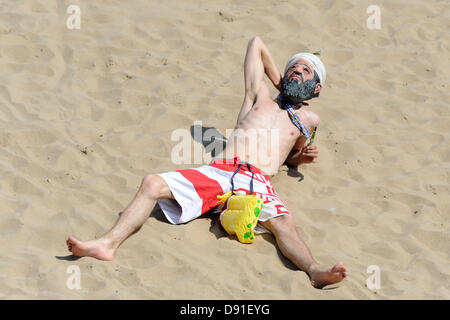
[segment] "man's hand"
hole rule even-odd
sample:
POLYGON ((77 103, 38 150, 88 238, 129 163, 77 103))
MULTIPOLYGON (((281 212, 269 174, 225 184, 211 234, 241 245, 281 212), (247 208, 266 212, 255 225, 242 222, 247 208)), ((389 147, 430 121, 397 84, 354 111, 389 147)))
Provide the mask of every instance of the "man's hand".
POLYGON ((315 163, 318 156, 318 151, 317 146, 313 145, 310 145, 306 146, 302 149, 301 156, 300 164, 315 163))
MULTIPOLYGON (((292 166, 298 166, 302 164, 315 163, 318 156, 318 151, 317 147, 313 145, 308 145, 310 146, 305 146, 300 149, 302 150, 296 149, 298 150, 293 149, 288 156, 284 164, 292 166)), ((304 143, 305 139, 303 136, 302 138, 299 142, 299 144, 304 143)))

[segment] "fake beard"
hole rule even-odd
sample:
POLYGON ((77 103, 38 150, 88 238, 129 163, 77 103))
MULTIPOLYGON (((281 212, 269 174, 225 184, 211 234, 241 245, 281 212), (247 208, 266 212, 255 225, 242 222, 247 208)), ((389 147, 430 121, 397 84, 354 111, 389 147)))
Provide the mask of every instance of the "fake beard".
POLYGON ((283 99, 292 105, 301 105, 302 101, 308 100, 314 97, 314 93, 317 82, 314 80, 310 80, 304 81, 299 84, 297 79, 293 79, 289 80, 286 76, 282 78, 282 82, 281 91, 283 99))

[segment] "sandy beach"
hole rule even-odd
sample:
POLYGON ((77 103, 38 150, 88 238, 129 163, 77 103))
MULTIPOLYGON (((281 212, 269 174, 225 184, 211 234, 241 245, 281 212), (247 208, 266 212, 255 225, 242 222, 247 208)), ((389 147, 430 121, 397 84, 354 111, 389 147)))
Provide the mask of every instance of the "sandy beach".
POLYGON ((355 0, 285 1, 141 1, 56 1, 32 0, 19 2, 0 0, 0 242, 0 299, 450 299, 450 141, 449 74, 450 12, 446 1, 433 0, 359 1, 355 0), (350 275, 331 290, 313 289, 306 274, 298 270, 277 251, 274 238, 267 234, 258 236, 253 244, 245 246, 219 228, 216 217, 207 216, 182 225, 170 225, 160 210, 155 210, 143 227, 123 244, 112 262, 104 262, 89 258, 73 259, 65 244, 68 234, 84 240, 100 237, 111 227, 123 209, 131 202, 145 174, 199 166, 195 164, 173 164, 170 155, 176 143, 170 139, 175 129, 189 130, 196 120, 223 133, 234 127, 244 95, 243 63, 248 40, 257 35, 263 39, 281 71, 292 54, 301 51, 320 52, 327 69, 327 81, 319 99, 311 100, 310 106, 322 119, 315 141, 320 153, 317 163, 298 167, 305 179, 291 177, 283 166, 271 182, 295 220, 299 232, 318 261, 329 266, 343 260, 350 275), (81 8, 81 29, 68 29, 66 9, 73 3, 81 8), (371 30, 366 24, 370 4, 381 8, 381 29, 371 30), (379 289, 371 289, 366 286, 368 266, 379 266, 381 281, 379 289), (67 286, 70 266, 78 267, 81 273, 80 289, 67 286))

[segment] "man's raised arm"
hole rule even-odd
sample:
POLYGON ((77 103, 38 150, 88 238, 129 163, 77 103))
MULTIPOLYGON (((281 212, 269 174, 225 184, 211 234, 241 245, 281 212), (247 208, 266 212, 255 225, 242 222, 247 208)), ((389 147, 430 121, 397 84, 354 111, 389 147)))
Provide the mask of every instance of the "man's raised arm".
POLYGON ((275 87, 279 90, 281 79, 281 75, 276 66, 268 49, 260 38, 257 36, 251 39, 248 44, 244 65, 245 91, 245 100, 238 118, 239 120, 248 113, 256 98, 263 81, 264 73, 267 75, 275 87))
POLYGON ((275 87, 278 89, 281 81, 281 75, 276 66, 268 49, 261 39, 257 36, 249 40, 244 67, 245 84, 246 94, 254 101, 260 86, 263 79, 264 73, 267 75, 275 87))

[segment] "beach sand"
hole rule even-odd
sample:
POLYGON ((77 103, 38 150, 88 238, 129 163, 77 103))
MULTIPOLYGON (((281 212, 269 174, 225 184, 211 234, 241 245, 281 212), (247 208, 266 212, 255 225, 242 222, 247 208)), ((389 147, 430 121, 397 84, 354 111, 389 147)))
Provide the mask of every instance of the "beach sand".
POLYGON ((449 11, 446 1, 348 1, 171 1, 75 1, 81 7, 81 28, 71 30, 66 27, 66 8, 74 2, 34 0, 20 2, 0 0, 0 224, 0 299, 450 299, 449 219, 450 207, 449 11), (72 259, 64 241, 71 234, 84 241, 102 236, 113 224, 122 210, 129 204, 146 174, 198 166, 194 164, 175 165, 171 160, 173 130, 189 130, 196 120, 223 133, 234 126, 244 95, 243 64, 248 40, 256 34, 263 39, 281 71, 291 55, 300 51, 319 51, 327 69, 327 82, 319 98, 309 104, 321 119, 315 142, 320 153, 317 163, 300 167, 304 180, 288 176, 286 166, 272 179, 275 188, 294 218, 299 232, 318 261, 329 266, 343 260, 350 276, 331 290, 312 289, 306 274, 296 269, 277 251, 272 235, 258 236, 252 245, 243 245, 220 230, 214 217, 201 218, 179 227, 169 224, 157 209, 138 233, 126 240, 111 263, 88 258, 72 259), (374 3, 381 7, 381 30, 368 30, 366 8, 374 3), (379 290, 365 287, 371 264, 379 267, 381 278, 379 290), (81 268, 80 290, 67 287, 72 266, 81 268))

